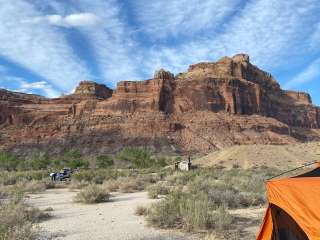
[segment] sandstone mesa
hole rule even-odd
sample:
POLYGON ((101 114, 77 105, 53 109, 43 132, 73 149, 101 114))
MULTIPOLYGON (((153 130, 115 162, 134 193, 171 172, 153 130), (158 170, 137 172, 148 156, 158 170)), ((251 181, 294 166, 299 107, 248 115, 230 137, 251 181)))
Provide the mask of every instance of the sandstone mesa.
POLYGON ((82 81, 73 94, 53 99, 39 96, 0 90, 0 148, 20 154, 28 154, 35 150, 46 151, 52 154, 58 154, 71 148, 79 149, 83 154, 113 153, 125 146, 147 146, 158 152, 195 153, 204 153, 227 146, 238 144, 281 144, 320 140, 320 108, 312 104, 310 95, 306 93, 282 90, 272 75, 251 64, 248 55, 240 54, 231 57, 225 57, 216 62, 204 62, 191 65, 187 72, 176 75, 162 69, 155 72, 152 79, 141 81, 120 81, 114 91, 104 85, 89 81, 82 81))

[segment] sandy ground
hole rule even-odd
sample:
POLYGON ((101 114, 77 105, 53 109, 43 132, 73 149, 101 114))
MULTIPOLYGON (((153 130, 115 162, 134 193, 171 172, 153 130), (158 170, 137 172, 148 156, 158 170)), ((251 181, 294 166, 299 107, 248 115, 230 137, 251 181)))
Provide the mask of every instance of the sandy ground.
POLYGON ((318 161, 320 156, 320 142, 312 142, 306 143, 284 145, 237 145, 217 151, 210 153, 207 155, 193 161, 193 163, 201 167, 223 166, 227 168, 231 168, 234 166, 238 166, 242 168, 249 168, 259 166, 263 166, 274 167, 283 170, 292 169, 308 162, 318 161))
POLYGON ((31 195, 28 201, 33 205, 41 209, 45 209, 49 207, 54 208, 51 213, 53 217, 39 224, 42 232, 40 240, 50 239, 65 240, 143 240, 159 240, 170 239, 174 240, 187 239, 196 239, 196 236, 186 236, 181 233, 159 230, 147 227, 143 217, 133 215, 137 205, 147 206, 156 200, 148 199, 146 192, 142 192, 123 194, 115 193, 111 202, 90 205, 74 203, 73 198, 77 192, 72 192, 67 189, 52 189, 40 194, 31 195))
POLYGON ((234 224, 234 228, 238 233, 239 239, 246 240, 254 240, 260 228, 261 223, 265 213, 265 207, 250 207, 250 208, 231 210, 230 209, 230 213, 236 218, 236 224, 234 224))

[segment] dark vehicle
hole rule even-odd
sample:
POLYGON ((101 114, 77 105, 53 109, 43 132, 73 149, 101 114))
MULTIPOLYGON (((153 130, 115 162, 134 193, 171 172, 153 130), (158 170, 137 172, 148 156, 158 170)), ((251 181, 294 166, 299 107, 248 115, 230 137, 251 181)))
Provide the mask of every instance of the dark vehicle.
POLYGON ((71 177, 71 175, 73 172, 74 171, 70 168, 64 168, 59 172, 51 173, 50 176, 52 181, 69 181, 71 177))

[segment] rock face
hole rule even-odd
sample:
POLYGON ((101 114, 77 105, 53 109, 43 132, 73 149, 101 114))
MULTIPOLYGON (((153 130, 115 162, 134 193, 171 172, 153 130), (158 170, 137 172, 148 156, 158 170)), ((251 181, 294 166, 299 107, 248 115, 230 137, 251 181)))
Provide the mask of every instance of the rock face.
POLYGON ((93 97, 102 99, 106 99, 111 97, 113 92, 113 90, 109 88, 102 84, 99 84, 95 82, 91 81, 81 81, 75 91, 73 95, 76 96, 85 97, 85 96, 89 97, 93 97))
POLYGON ((156 71, 152 79, 141 81, 120 81, 114 91, 101 84, 88 81, 81 82, 73 94, 55 99, 48 99, 34 95, 29 95, 0 90, 0 147, 18 153, 28 154, 35 150, 47 151, 53 154, 72 148, 77 148, 85 154, 109 153, 117 151, 125 146, 147 146, 157 151, 192 153, 203 153, 235 144, 282 144, 303 141, 320 140, 320 108, 313 105, 309 94, 282 90, 272 75, 259 69, 250 63, 248 55, 240 54, 233 57, 225 57, 216 62, 205 62, 191 65, 187 71, 176 76, 163 69, 156 71))

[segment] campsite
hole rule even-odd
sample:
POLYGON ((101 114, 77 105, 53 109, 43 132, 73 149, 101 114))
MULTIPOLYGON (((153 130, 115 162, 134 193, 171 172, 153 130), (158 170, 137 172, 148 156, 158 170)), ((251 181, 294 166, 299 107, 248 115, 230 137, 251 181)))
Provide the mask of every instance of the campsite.
MULTIPOLYGON (((317 223, 317 207, 312 204, 318 200, 317 176, 320 171, 312 157, 303 163, 292 163, 280 169, 276 169, 260 165, 254 168, 244 169, 235 164, 229 168, 222 165, 211 167, 201 167, 189 170, 176 169, 174 162, 164 167, 156 166, 149 168, 123 169, 80 169, 72 172, 69 179, 52 179, 48 171, 9 172, 1 174, 1 199, 12 199, 10 205, 5 205, 1 212, 6 218, 1 218, 2 223, 14 232, 8 232, 16 237, 40 239, 105 239, 105 235, 110 239, 188 239, 192 240, 207 239, 276 239, 316 239, 317 234, 312 227, 317 223), (11 228, 17 221, 21 224, 18 229, 11 228)), ((315 156, 320 153, 319 143, 296 145, 296 149, 312 149, 315 156)), ((187 160, 191 165, 203 162, 203 159, 193 161, 187 160)), ((126 160, 134 157, 127 155, 126 160)), ((286 153, 281 157, 288 157, 286 153)))
POLYGON ((320 93, 320 0, 30 0, 0 0, 0 240, 320 240, 320 93))

